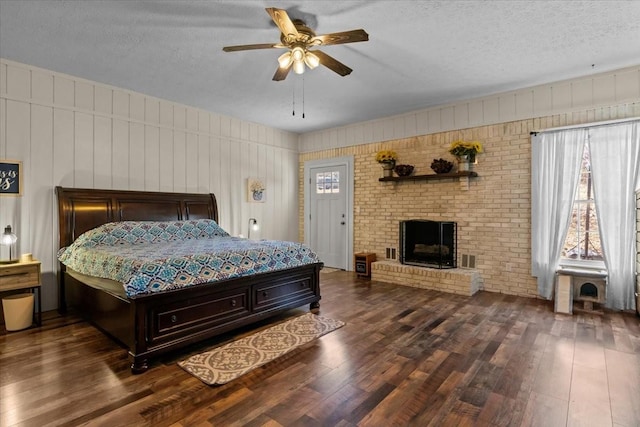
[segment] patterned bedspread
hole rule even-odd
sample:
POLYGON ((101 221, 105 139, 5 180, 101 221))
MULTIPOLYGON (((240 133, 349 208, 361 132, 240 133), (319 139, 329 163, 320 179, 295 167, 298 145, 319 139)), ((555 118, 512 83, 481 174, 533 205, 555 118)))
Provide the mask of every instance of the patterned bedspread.
POLYGON ((130 221, 106 224, 81 235, 73 244, 59 251, 58 258, 63 264, 80 273, 122 282, 127 296, 131 297, 204 283, 284 269, 321 262, 315 253, 303 244, 292 242, 267 240, 255 241, 230 236, 212 220, 159 222, 145 221, 130 221))

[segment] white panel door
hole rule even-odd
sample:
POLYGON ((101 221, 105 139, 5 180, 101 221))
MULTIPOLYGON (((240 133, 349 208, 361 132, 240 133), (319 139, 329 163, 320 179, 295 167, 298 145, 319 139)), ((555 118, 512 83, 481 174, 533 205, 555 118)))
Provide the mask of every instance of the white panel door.
POLYGON ((310 169, 310 177, 311 181, 310 194, 309 242, 310 246, 318 255, 327 267, 347 269, 347 207, 346 166, 342 165, 315 167, 310 169))

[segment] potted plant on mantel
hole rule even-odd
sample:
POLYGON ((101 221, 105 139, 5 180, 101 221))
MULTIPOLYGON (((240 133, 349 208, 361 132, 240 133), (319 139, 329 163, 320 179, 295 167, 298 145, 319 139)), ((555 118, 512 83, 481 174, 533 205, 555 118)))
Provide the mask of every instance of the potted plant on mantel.
POLYGON ((398 157, 396 152, 391 150, 382 150, 377 152, 376 157, 376 161, 382 165, 383 171, 383 177, 392 177, 394 167, 398 157))
POLYGON ((477 141, 466 141, 459 140, 452 142, 448 151, 458 159, 458 171, 470 171, 470 164, 475 162, 477 153, 483 153, 483 148, 481 143, 477 141))

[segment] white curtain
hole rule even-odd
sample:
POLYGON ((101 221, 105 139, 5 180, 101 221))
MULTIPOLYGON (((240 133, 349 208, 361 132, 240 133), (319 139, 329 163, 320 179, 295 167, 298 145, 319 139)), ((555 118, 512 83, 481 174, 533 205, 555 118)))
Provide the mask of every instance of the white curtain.
POLYGON ((606 306, 615 309, 635 309, 634 291, 635 281, 635 264, 636 244, 634 235, 635 227, 635 191, 640 185, 640 121, 593 128, 589 133, 589 143, 596 210, 599 222, 599 228, 608 275, 606 294, 606 306))
POLYGON ((532 275, 538 278, 538 291, 540 296, 549 299, 553 296, 553 284, 569 224, 572 207, 576 192, 586 135, 586 129, 577 129, 537 134, 532 137, 532 275))

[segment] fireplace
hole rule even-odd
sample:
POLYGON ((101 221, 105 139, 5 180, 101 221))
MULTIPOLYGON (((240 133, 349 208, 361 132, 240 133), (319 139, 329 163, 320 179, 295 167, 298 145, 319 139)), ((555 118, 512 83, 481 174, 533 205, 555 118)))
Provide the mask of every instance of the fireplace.
POLYGON ((448 221, 414 220, 400 221, 399 246, 399 259, 402 264, 414 265, 444 269, 445 268, 456 268, 457 264, 456 252, 457 240, 457 223, 448 221))

